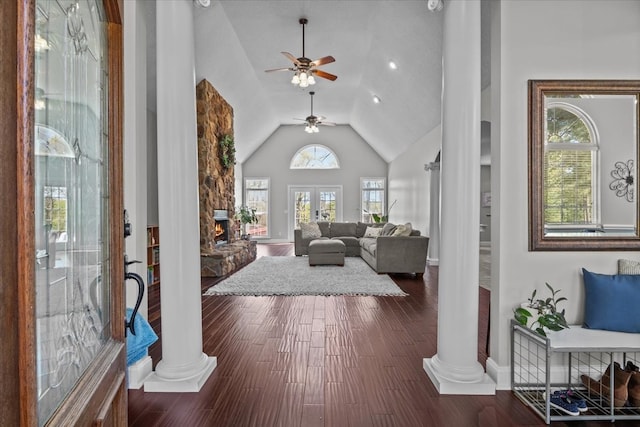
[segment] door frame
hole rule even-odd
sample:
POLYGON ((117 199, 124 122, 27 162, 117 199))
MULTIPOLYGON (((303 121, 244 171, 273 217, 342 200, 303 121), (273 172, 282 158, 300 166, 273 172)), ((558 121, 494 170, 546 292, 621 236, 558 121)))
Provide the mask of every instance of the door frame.
MULTIPOLYGON (((13 262, 15 282, 10 284, 9 295, 16 295, 15 301, 4 298, 0 302, 0 313, 4 319, 6 313, 16 313, 16 329, 1 328, 0 339, 17 354, 17 370, 11 373, 11 385, 19 388, 0 392, 0 410, 3 420, 19 421, 16 425, 38 425, 37 403, 35 304, 35 238, 34 152, 33 148, 34 128, 34 72, 35 0, 19 0, 15 2, 1 2, 2 16, 11 17, 0 38, 0 47, 7 47, 5 31, 16 31, 16 42, 10 51, 17 50, 15 72, 0 71, 0 88, 15 87, 15 107, 9 109, 2 104, 0 120, 3 125, 13 121, 14 138, 3 139, 2 145, 15 141, 14 157, 6 163, 13 162, 13 177, 5 170, 0 174, 16 184, 17 192, 8 195, 8 212, 0 216, 0 236, 15 236, 2 246, 15 244, 12 249, 17 254, 13 262), (5 220, 13 214, 15 227, 8 227, 5 220)), ((123 37, 120 5, 118 0, 103 0, 106 24, 108 59, 108 105, 109 185, 108 190, 110 225, 109 236, 109 250, 111 286, 110 338, 96 356, 71 392, 48 421, 52 425, 126 425, 127 407, 125 380, 126 356, 124 326, 124 281, 123 248, 124 242, 122 146, 122 77, 123 37)))
POLYGON ((338 184, 316 185, 318 184, 310 185, 303 185, 301 184, 297 185, 291 184, 287 186, 287 208, 288 216, 287 221, 288 227, 288 239, 293 242, 294 236, 294 222, 295 208, 293 202, 293 191, 303 191, 309 189, 313 191, 315 196, 317 196, 318 191, 324 189, 337 190, 336 205, 336 221, 342 221, 343 217, 343 186, 338 184))

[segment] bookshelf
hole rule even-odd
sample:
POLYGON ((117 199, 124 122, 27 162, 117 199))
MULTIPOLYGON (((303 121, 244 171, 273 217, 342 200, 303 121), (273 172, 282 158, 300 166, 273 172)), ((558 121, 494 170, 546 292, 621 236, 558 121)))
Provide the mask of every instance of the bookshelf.
POLYGON ((147 278, 148 286, 160 284, 160 246, 159 227, 154 225, 147 226, 147 254, 148 276, 147 278))

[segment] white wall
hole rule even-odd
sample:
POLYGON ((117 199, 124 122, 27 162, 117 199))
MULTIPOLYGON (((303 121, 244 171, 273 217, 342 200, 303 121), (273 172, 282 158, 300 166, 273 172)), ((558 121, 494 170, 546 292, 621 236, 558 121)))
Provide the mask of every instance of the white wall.
POLYGON ((441 126, 437 127, 411 146, 389 164, 388 185, 388 200, 390 204, 397 200, 396 205, 391 209, 389 220, 395 223, 403 223, 410 222, 414 229, 420 230, 421 234, 429 237, 430 203, 430 172, 425 171, 424 166, 434 161, 440 149, 441 139, 441 126))
POLYGON ((568 297, 567 317, 570 322, 581 322, 583 301, 581 267, 603 273, 615 274, 617 258, 639 258, 637 253, 621 252, 528 252, 527 149, 527 79, 640 79, 640 1, 624 1, 590 2, 570 0, 550 2, 537 0, 512 1, 495 2, 494 6, 499 8, 499 40, 493 39, 491 44, 500 51, 492 51, 492 69, 493 112, 499 111, 499 119, 492 118, 492 177, 494 189, 492 219, 493 232, 492 311, 491 334, 491 359, 504 369, 510 364, 509 345, 509 324, 514 307, 529 296, 533 288, 537 288, 545 295, 544 283, 548 282, 568 297))
MULTIPOLYGON (((146 281, 147 275, 147 252, 146 248, 147 238, 146 228, 147 222, 147 199, 146 195, 147 171, 147 158, 146 141, 147 137, 146 116, 147 112, 146 57, 146 28, 145 15, 142 2, 124 2, 124 16, 124 103, 127 107, 124 111, 124 205, 132 226, 132 235, 125 240, 126 246, 125 251, 130 260, 138 260, 143 263, 131 265, 129 271, 137 273, 146 281)), ((139 289, 133 281, 127 281, 126 286, 126 307, 134 307, 139 289)), ((146 293, 139 311, 147 318, 147 300, 146 293)))
MULTIPOLYGON (((306 134, 303 126, 280 126, 242 165, 242 173, 245 178, 258 177, 270 177, 270 235, 272 240, 286 240, 289 234, 288 223, 288 185, 343 185, 343 221, 358 221, 360 217, 360 177, 387 177, 387 163, 349 126, 340 125, 333 127, 321 127, 320 132, 315 134, 306 134), (293 170, 289 169, 291 159, 299 149, 310 144, 320 144, 329 147, 339 159, 341 169, 323 170, 293 170)), ((241 195, 236 194, 236 203, 240 204, 241 195)))

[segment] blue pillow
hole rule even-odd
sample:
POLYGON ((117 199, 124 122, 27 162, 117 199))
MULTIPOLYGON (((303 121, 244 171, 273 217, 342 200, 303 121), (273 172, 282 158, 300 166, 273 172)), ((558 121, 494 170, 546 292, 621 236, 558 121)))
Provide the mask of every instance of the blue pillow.
POLYGON ((584 324, 585 328, 635 333, 640 333, 640 275, 604 275, 590 272, 583 268, 583 274, 585 290, 584 324))

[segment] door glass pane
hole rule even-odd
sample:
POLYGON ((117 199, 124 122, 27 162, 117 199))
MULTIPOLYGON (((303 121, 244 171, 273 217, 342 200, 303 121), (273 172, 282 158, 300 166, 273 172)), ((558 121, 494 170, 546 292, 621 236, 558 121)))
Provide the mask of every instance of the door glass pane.
POLYGON ((295 211, 294 212, 294 228, 299 228, 300 223, 307 223, 311 221, 311 193, 308 191, 295 191, 294 194, 295 211))
POLYGON ((34 143, 35 187, 35 242, 37 387, 39 424, 43 425, 72 389, 89 364, 109 337, 109 308, 108 218, 106 112, 106 39, 100 0, 36 0, 35 70, 35 139, 34 143))
POLYGON ((324 221, 336 221, 336 191, 319 191, 319 210, 320 216, 319 220, 324 221))

